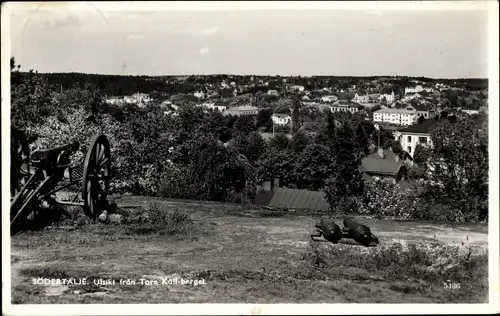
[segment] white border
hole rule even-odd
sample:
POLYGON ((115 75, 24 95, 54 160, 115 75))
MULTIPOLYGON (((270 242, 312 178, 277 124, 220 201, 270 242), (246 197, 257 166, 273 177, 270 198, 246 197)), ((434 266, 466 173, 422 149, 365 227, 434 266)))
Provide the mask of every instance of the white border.
POLYGON ((125 11, 170 10, 292 10, 324 10, 328 9, 343 10, 381 11, 396 10, 466 10, 485 9, 489 10, 489 115, 490 190, 489 239, 489 281, 490 291, 489 304, 259 304, 126 304, 38 305, 11 305, 11 295, 9 214, 9 185, 8 176, 2 177, 2 261, 2 301, 4 313, 8 315, 70 315, 79 313, 89 315, 118 314, 127 315, 146 314, 157 315, 162 314, 197 315, 239 314, 378 314, 471 313, 492 313, 500 311, 499 298, 499 229, 498 198, 498 137, 499 77, 498 44, 499 30, 498 1, 435 1, 395 2, 300 2, 296 1, 282 2, 273 1, 265 2, 143 2, 104 2, 2 3, 1 35, 2 129, 2 169, 6 175, 10 165, 9 149, 10 123, 10 15, 12 11, 21 9, 48 10, 63 8, 72 10, 125 11))

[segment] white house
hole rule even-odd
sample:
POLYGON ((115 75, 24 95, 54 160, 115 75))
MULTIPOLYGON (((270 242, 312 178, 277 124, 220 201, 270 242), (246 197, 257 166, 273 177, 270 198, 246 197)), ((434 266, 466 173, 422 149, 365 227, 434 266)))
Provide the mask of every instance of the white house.
POLYGON ((413 157, 415 149, 418 144, 425 146, 432 146, 432 142, 430 132, 430 128, 435 125, 437 121, 433 119, 431 119, 423 122, 424 123, 416 124, 412 125, 404 129, 399 131, 399 137, 400 143, 403 149, 407 152, 413 157))
POLYGON ((382 101, 385 99, 387 103, 394 103, 395 101, 395 95, 393 90, 391 94, 382 94, 379 96, 379 100, 382 101))
POLYGON ((150 95, 141 93, 137 93, 135 94, 131 96, 126 96, 124 97, 124 101, 129 104, 148 103, 154 100, 148 96, 150 95))
POLYGON ((109 104, 119 104, 124 102, 124 98, 122 97, 111 97, 105 100, 105 102, 109 104))
POLYGON ((205 97, 205 93, 202 91, 196 91, 194 94, 194 96, 198 99, 204 99, 205 97))
POLYGON ((385 108, 374 112, 373 115, 373 122, 385 122, 394 124, 399 125, 411 125, 415 123, 417 119, 417 112, 414 108, 404 109, 389 108, 385 108))
POLYGON ((353 100, 357 103, 369 103, 369 96, 367 94, 363 95, 358 95, 360 94, 356 93, 353 100))
POLYGON ((267 91, 267 95, 279 96, 279 94, 277 90, 273 90, 271 89, 267 91))
POLYGON ((304 86, 298 85, 294 85, 290 87, 290 91, 299 92, 304 92, 305 88, 304 86))
POLYGON ((221 112, 222 112, 226 111, 228 107, 223 105, 215 105, 215 103, 210 103, 207 102, 200 104, 197 106, 206 107, 208 109, 217 110, 221 112))
POLYGON ((432 90, 433 89, 425 88, 421 85, 417 85, 414 87, 409 87, 405 88, 405 94, 416 93, 423 92, 421 91, 431 92, 432 90))
POLYGON ((280 125, 285 125, 289 124, 291 120, 291 116, 287 114, 284 114, 274 113, 271 117, 273 124, 280 125))
POLYGON ((334 95, 325 95, 327 96, 322 96, 321 99, 323 102, 327 102, 329 103, 338 101, 338 97, 334 95))
POLYGON ((463 109, 461 109, 461 111, 466 113, 470 115, 472 115, 479 114, 479 110, 463 109))

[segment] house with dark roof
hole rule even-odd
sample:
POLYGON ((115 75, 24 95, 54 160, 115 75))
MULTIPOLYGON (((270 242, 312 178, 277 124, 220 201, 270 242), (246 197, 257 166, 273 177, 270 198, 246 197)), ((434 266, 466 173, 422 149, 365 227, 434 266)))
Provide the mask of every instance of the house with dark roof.
POLYGON ((448 120, 444 119, 430 119, 424 121, 420 123, 414 124, 406 128, 399 131, 398 135, 400 143, 404 151, 413 157, 417 145, 432 146, 432 143, 430 131, 439 121, 443 122, 448 120))
POLYGON ((406 176, 406 168, 400 157, 393 152, 391 148, 387 149, 378 146, 377 150, 363 159, 360 167, 363 172, 363 177, 365 180, 382 179, 388 179, 396 183, 406 176))
POLYGON ((253 203, 256 205, 260 205, 275 208, 283 208, 299 210, 325 211, 329 211, 329 205, 327 201, 325 193, 320 191, 315 191, 282 187, 278 179, 274 179, 273 181, 266 181, 261 186, 257 186, 257 193, 253 203))

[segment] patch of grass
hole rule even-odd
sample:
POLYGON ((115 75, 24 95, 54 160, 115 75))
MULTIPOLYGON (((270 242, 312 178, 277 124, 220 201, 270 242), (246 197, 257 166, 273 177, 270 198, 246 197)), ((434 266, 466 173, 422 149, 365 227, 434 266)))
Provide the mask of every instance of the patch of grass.
POLYGON ((157 233, 161 235, 178 236, 189 236, 193 237, 206 234, 207 232, 207 226, 202 225, 202 223, 195 221, 187 214, 176 209, 167 209, 164 205, 157 203, 150 203, 140 211, 140 214, 127 224, 127 232, 132 234, 143 235, 157 233))
POLYGON ((308 264, 311 270, 328 275, 335 275, 335 268, 346 268, 352 271, 363 271, 373 277, 377 277, 391 282, 391 289, 403 293, 422 293, 427 291, 432 287, 439 287, 444 288, 443 283, 447 282, 458 283, 473 291, 478 295, 483 294, 487 298, 488 288, 488 253, 472 254, 469 248, 444 245, 438 243, 424 244, 410 244, 406 247, 398 243, 387 247, 365 248, 344 246, 328 247, 320 247, 312 243, 307 253, 303 256, 303 260, 308 264))

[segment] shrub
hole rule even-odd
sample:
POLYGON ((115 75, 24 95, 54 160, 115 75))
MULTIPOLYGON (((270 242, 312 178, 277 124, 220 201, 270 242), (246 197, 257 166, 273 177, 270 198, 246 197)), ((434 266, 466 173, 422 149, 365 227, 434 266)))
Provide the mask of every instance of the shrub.
POLYGON ((176 209, 174 210, 169 210, 157 203, 151 203, 141 210, 141 215, 135 218, 128 226, 129 232, 135 234, 146 234, 157 233, 161 235, 174 235, 189 236, 193 237, 206 232, 199 223, 195 222, 189 215, 176 209))
POLYGON ((400 219, 409 219, 414 218, 419 210, 419 200, 417 194, 417 188, 402 189, 387 181, 380 180, 378 181, 374 181, 366 182, 363 202, 358 210, 359 213, 372 215, 387 216, 400 219))

